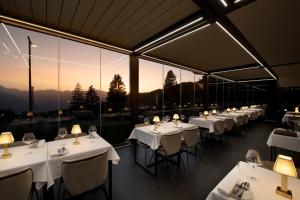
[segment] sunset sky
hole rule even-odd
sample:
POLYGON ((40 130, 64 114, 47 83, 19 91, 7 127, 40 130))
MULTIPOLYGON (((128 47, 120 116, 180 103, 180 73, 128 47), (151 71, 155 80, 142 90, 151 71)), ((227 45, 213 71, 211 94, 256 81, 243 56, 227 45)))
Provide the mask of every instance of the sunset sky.
MULTIPOLYGON (((0 76, 0 85, 9 88, 13 88, 21 90, 28 90, 28 43, 27 36, 30 36, 32 42, 38 45, 36 48, 32 48, 32 84, 35 90, 44 90, 49 89, 58 90, 73 90, 78 81, 82 86, 84 91, 92 84, 97 90, 108 91, 110 81, 112 80, 114 74, 119 73, 121 76, 126 86, 126 91, 129 92, 129 56, 111 51, 51 36, 6 25, 1 24, 0 31, 0 67, 1 71, 0 76), (101 67, 101 89, 100 86, 100 65, 101 67)), ((145 92, 160 88, 162 88, 164 78, 169 70, 173 70, 177 78, 177 82, 180 83, 180 70, 176 68, 155 63, 143 60, 140 60, 140 92, 145 92)), ((181 70, 181 82, 193 81, 194 77, 193 73, 183 70, 181 70)))

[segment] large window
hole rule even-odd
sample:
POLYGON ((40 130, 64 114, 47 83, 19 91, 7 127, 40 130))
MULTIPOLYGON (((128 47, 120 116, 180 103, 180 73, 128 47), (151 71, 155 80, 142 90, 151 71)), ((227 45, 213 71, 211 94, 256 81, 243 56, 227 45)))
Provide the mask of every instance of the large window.
POLYGON ((37 138, 45 138, 52 141, 57 135, 58 128, 66 127, 69 133, 73 124, 80 124, 82 131, 86 133, 91 125, 96 125, 99 133, 112 144, 117 145, 125 141, 130 133, 129 126, 129 114, 130 110, 129 103, 129 56, 68 40, 6 25, 1 25, 0 30, 1 38, 0 59, 1 57, 0 70, 0 131, 12 131, 16 140, 21 140, 24 133, 33 131, 37 138), (31 74, 29 69, 31 65, 31 74))

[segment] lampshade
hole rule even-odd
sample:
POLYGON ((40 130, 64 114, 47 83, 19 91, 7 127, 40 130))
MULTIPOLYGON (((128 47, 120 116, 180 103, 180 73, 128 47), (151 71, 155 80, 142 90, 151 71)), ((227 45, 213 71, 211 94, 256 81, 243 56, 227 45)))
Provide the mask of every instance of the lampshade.
POLYGON ((1 132, 0 139, 0 144, 3 145, 10 144, 14 142, 14 138, 11 132, 3 132, 2 134, 1 132))
POLYGON ((209 114, 208 111, 204 111, 204 115, 208 116, 207 115, 209 114))
POLYGON ((274 165, 273 170, 274 171, 281 174, 293 177, 297 177, 297 172, 292 158, 287 156, 282 155, 278 155, 278 156, 274 165))
POLYGON ((179 119, 179 115, 178 114, 174 114, 173 117, 174 120, 178 120, 179 119))
POLYGON ((212 114, 217 114, 217 111, 216 110, 212 110, 212 114))
POLYGON ((73 125, 71 132, 73 134, 78 134, 82 133, 80 126, 81 125, 73 125))
POLYGON ((226 111, 229 112, 232 110, 229 108, 227 108, 226 111))
POLYGON ((298 113, 299 113, 299 107, 295 107, 295 112, 298 113))
POLYGON ((160 120, 159 116, 154 116, 153 121, 153 122, 158 123, 156 122, 160 122, 160 120))
POLYGON ((250 107, 246 106, 245 105, 245 109, 248 109, 250 107))
POLYGON ((232 111, 236 111, 236 109, 237 108, 233 107, 232 111))

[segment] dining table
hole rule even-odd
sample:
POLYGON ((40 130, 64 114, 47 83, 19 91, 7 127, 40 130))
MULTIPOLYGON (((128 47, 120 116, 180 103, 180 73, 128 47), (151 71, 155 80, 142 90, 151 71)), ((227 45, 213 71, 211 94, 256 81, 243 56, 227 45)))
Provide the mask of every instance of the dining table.
POLYGON ((9 152, 13 155, 9 158, 0 160, 0 176, 4 176, 13 173, 29 168, 33 170, 33 181, 37 190, 41 189, 45 185, 47 190, 50 190, 56 180, 62 177, 62 172, 61 168, 64 161, 71 160, 77 160, 92 156, 107 151, 108 155, 108 189, 110 199, 112 194, 112 164, 118 165, 120 158, 112 145, 110 144, 96 133, 92 133, 85 136, 79 137, 80 145, 73 145, 74 138, 45 142, 45 140, 40 140, 36 148, 32 148, 28 145, 9 148, 9 152), (61 149, 63 146, 66 150, 64 154, 58 154, 58 149, 61 149))
POLYGON ((146 145, 151 149, 154 151, 154 161, 151 165, 145 166, 141 164, 137 161, 137 144, 135 141, 134 145, 134 149, 135 163, 153 175, 157 176, 157 151, 158 149, 161 145, 160 140, 163 135, 168 135, 173 134, 180 133, 185 130, 189 130, 194 129, 199 127, 196 126, 188 123, 184 123, 179 121, 175 122, 166 122, 160 123, 156 130, 155 126, 157 125, 147 125, 140 127, 135 127, 132 131, 129 137, 129 140, 136 140, 146 145), (149 169, 154 166, 154 173, 149 169))
MULTIPOLYGON (((239 185, 244 182, 250 183, 246 191, 243 192, 241 199, 258 200, 286 200, 286 198, 276 194, 276 190, 277 186, 280 186, 281 180, 281 175, 271 170, 260 167, 253 164, 240 161, 233 168, 215 187, 209 194, 205 200, 233 200, 237 199, 229 196, 231 192, 235 185, 239 185)), ((288 177, 288 187, 292 192, 294 200, 300 200, 300 180, 297 178, 288 177)))
POLYGON ((225 129, 225 120, 220 118, 218 118, 211 116, 203 116, 199 117, 191 118, 188 123, 194 125, 195 125, 201 128, 208 129, 209 133, 214 133, 216 128, 215 127, 217 123, 221 123, 224 127, 225 129))

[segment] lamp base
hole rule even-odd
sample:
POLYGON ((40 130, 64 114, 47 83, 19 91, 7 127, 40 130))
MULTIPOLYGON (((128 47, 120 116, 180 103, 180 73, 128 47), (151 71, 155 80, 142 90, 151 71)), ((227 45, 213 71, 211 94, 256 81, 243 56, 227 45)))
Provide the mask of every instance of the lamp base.
POLYGON ((74 140, 73 145, 79 145, 80 143, 78 137, 79 136, 76 136, 75 141, 74 140))
POLYGON ((13 155, 10 153, 6 153, 8 154, 2 154, 0 158, 1 159, 6 159, 11 157, 13 155))
POLYGON ((284 190, 279 186, 277 186, 276 190, 276 194, 277 194, 286 198, 291 199, 292 199, 292 192, 289 190, 286 191, 284 190))

